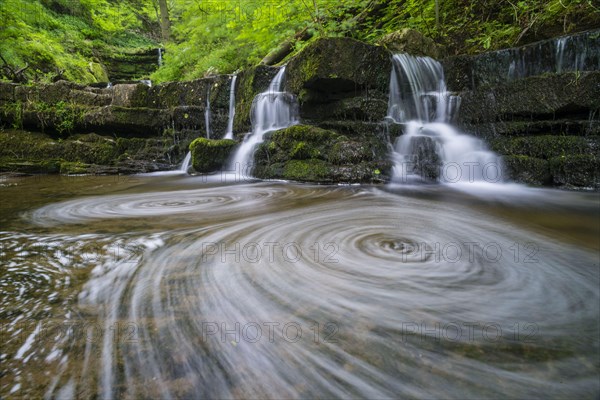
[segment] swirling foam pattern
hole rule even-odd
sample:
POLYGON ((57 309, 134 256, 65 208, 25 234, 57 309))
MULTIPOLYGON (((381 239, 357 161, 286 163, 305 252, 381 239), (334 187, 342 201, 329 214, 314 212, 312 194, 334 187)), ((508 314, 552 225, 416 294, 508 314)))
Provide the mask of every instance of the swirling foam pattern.
POLYGON ((325 188, 262 183, 257 185, 222 186, 195 190, 89 197, 41 207, 29 216, 38 226, 87 222, 91 230, 95 221, 182 215, 196 224, 175 230, 168 224, 153 233, 131 232, 127 240, 138 249, 130 258, 101 260, 79 295, 79 307, 95 310, 107 333, 113 324, 125 321, 134 327, 129 341, 117 340, 106 333, 101 342, 98 359, 87 357, 75 374, 65 374, 57 386, 76 394, 95 392, 102 397, 200 398, 399 397, 452 398, 597 396, 599 274, 596 254, 547 239, 462 205, 400 196, 366 188, 325 188))

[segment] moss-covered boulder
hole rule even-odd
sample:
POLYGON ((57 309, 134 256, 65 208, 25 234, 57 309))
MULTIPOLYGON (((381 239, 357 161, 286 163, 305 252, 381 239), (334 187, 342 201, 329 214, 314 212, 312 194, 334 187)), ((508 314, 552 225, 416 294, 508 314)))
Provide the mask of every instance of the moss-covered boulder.
POLYGON ((437 59, 441 56, 442 52, 440 49, 432 39, 413 29, 405 28, 385 35, 377 42, 393 53, 405 53, 416 56, 425 56, 437 59))
POLYGON ((322 38, 309 45, 288 63, 286 74, 286 90, 298 95, 300 106, 300 116, 305 119, 318 120, 344 117, 363 120, 380 121, 386 115, 391 66, 391 54, 382 47, 374 46, 348 38, 322 38))
POLYGON ((385 148, 374 136, 372 141, 361 141, 349 138, 334 131, 306 125, 297 125, 268 134, 264 143, 260 145, 255 154, 254 176, 266 179, 285 179, 310 182, 328 183, 339 182, 380 182, 386 180, 390 169, 390 165, 385 148))
POLYGON ((204 138, 198 138, 191 143, 189 148, 192 154, 192 167, 198 172, 205 173, 215 171, 223 167, 237 143, 233 140, 225 139, 215 140, 204 138))
POLYGON ((286 69, 287 79, 286 88, 293 93, 300 94, 303 89, 334 93, 345 92, 353 92, 364 89, 377 90, 388 93, 391 66, 390 53, 382 47, 374 46, 349 38, 322 38, 309 45, 299 54, 290 61, 286 69))

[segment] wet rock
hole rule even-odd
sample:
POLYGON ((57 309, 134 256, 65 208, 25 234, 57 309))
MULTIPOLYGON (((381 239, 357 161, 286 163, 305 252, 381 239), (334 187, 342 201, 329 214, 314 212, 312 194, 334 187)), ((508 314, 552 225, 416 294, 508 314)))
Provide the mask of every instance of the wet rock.
POLYGON ((261 178, 276 179, 286 179, 302 181, 327 183, 336 182, 379 182, 385 180, 390 167, 386 152, 381 150, 386 147, 380 144, 375 137, 370 141, 357 141, 333 131, 305 125, 296 125, 267 135, 267 139, 258 149, 255 154, 255 162, 254 175, 261 178))
POLYGON ((391 66, 390 53, 382 47, 374 46, 348 38, 324 38, 316 41, 307 47, 289 62, 286 72, 287 80, 285 89, 297 95, 300 103, 300 117, 315 120, 345 118, 361 120, 379 121, 386 115, 391 66))
POLYGON ((150 89, 146 84, 136 83, 134 84, 117 84, 112 87, 112 105, 124 107, 146 107, 148 103, 148 93, 150 89))
POLYGON ((502 155, 519 155, 533 157, 539 159, 547 159, 562 156, 570 156, 584 154, 597 154, 600 146, 600 138, 596 136, 585 137, 571 136, 541 135, 541 136, 509 137, 492 139, 489 143, 492 150, 502 155))
POLYGON ((87 128, 93 130, 106 133, 115 134, 118 136, 133 136, 148 137, 160 135, 164 129, 169 127, 171 120, 171 113, 167 110, 144 108, 129 108, 113 106, 108 106, 100 108, 94 109, 84 115, 84 122, 87 128))
POLYGON ((600 71, 595 72, 571 73, 543 76, 539 76, 523 79, 492 87, 481 88, 477 90, 463 93, 459 118, 460 123, 472 123, 493 122, 535 116, 541 119, 553 119, 560 116, 572 116, 583 113, 587 117, 590 111, 600 108, 600 98, 597 94, 600 90, 600 71))
POLYGON ((568 157, 564 156, 553 158, 549 160, 549 166, 552 177, 552 184, 560 186, 564 186, 568 188, 573 188, 600 189, 600 158, 596 155, 582 154, 568 157))
POLYGON ((251 110, 253 101, 256 95, 263 92, 268 88, 271 81, 277 73, 278 68, 263 65, 259 65, 247 69, 239 73, 236 83, 236 99, 235 104, 236 110, 233 127, 237 137, 243 138, 244 133, 251 131, 251 110))
POLYGON ((296 94, 300 94, 303 89, 332 93, 347 92, 351 93, 368 89, 378 90, 387 93, 391 68, 390 53, 381 47, 371 45, 348 38, 324 38, 316 41, 307 47, 289 62, 286 72, 287 76, 286 89, 296 94))
POLYGON ((448 87, 453 91, 471 90, 487 85, 496 85, 515 80, 552 73, 595 71, 600 70, 600 30, 594 30, 542 41, 515 48, 504 49, 473 56, 459 56, 446 58, 443 62, 448 87))
POLYGON ((195 171, 203 173, 216 171, 223 167, 237 143, 233 140, 225 139, 215 140, 204 138, 199 138, 190 143, 190 150, 192 154, 192 166, 195 171))
POLYGON ((381 38, 378 42, 379 45, 383 46, 393 53, 405 53, 416 56, 425 56, 437 59, 441 56, 442 51, 432 39, 413 29, 405 28, 386 35, 381 38))
POLYGON ((511 155, 503 157, 505 173, 509 179, 519 183, 535 185, 537 186, 548 185, 552 182, 552 176, 550 171, 549 162, 546 160, 524 155, 511 155))

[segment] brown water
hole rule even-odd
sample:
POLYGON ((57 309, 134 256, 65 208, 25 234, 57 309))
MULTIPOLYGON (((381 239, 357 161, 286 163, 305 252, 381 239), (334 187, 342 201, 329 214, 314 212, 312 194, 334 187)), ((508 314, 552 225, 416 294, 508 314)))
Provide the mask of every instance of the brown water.
POLYGON ((199 398, 315 397, 522 398, 599 397, 599 262, 600 214, 597 194, 528 189, 509 185, 498 188, 430 186, 316 186, 277 182, 226 184, 197 177, 161 175, 126 177, 34 177, 0 180, 0 336, 0 397, 199 398))

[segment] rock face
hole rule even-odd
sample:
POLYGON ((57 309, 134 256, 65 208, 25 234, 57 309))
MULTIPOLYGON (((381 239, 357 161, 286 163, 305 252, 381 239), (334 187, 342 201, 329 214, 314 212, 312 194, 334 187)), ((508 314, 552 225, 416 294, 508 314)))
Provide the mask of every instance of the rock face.
MULTIPOLYGON (((54 166, 55 161, 82 163, 74 169, 100 173, 142 172, 174 168, 184 156, 192 139, 208 135, 205 117, 206 106, 210 104, 209 123, 212 138, 219 139, 225 134, 229 107, 229 91, 231 76, 217 76, 186 82, 177 82, 151 87, 138 83, 115 84, 112 88, 87 86, 64 81, 51 84, 28 86, 0 83, 0 125, 6 128, 31 130, 43 133, 42 143, 54 142, 61 151, 57 154, 49 154, 13 151, 19 146, 11 141, 4 141, 7 149, 18 156, 6 154, 2 169, 34 170, 38 167, 26 166, 29 161, 38 166, 44 159, 54 166), (87 142, 85 137, 74 133, 102 137, 94 134, 105 135, 107 140, 120 143, 119 151, 113 154, 117 160, 82 156, 78 158, 69 152, 70 147, 65 143, 94 143, 93 147, 102 141, 96 139, 87 142)), ((65 171, 65 168, 53 168, 54 172, 65 171)), ((20 138, 26 137, 29 133, 23 132, 20 138)), ((43 168, 39 172, 49 172, 43 168)))
POLYGON ((259 178, 274 179, 283 179, 323 183, 344 182, 384 182, 389 175, 390 165, 387 155, 387 149, 384 144, 375 140, 359 140, 339 134, 334 131, 306 125, 297 125, 268 134, 269 138, 259 147, 255 154, 255 164, 254 175, 259 178))
POLYGON ((133 80, 146 78, 158 68, 158 49, 151 49, 147 50, 126 54, 115 54, 109 58, 105 58, 104 62, 107 66, 108 78, 113 81, 120 80, 133 80))
POLYGON ((196 172, 205 173, 216 171, 223 167, 237 143, 233 140, 228 139, 214 140, 203 138, 198 138, 191 143, 190 148, 192 156, 192 166, 196 172))
POLYGON ((58 141, 43 133, 33 133, 17 130, 5 130, 0 132, 0 172, 53 173, 81 173, 104 174, 150 172, 172 168, 172 158, 180 158, 180 153, 186 150, 179 147, 172 136, 148 139, 136 138, 117 138, 92 134, 85 134, 73 135, 63 141, 58 141))
POLYGON ((387 48, 391 53, 407 53, 416 56, 425 56, 437 59, 441 56, 442 52, 440 49, 432 39, 425 36, 419 32, 410 28, 406 28, 401 30, 393 32, 382 37, 377 43, 387 48))
POLYGON ((286 89, 298 96, 300 107, 300 118, 307 120, 337 120, 344 119, 380 122, 386 116, 391 64, 391 54, 382 47, 373 46, 347 38, 319 39, 305 48, 302 52, 289 62, 286 72, 287 79, 286 89))

